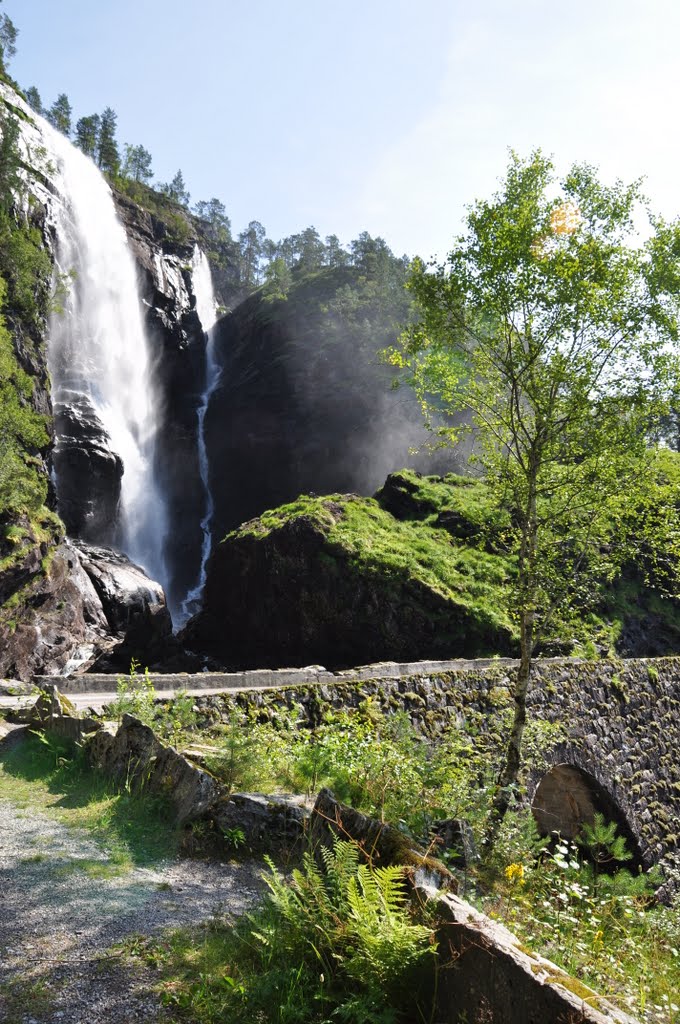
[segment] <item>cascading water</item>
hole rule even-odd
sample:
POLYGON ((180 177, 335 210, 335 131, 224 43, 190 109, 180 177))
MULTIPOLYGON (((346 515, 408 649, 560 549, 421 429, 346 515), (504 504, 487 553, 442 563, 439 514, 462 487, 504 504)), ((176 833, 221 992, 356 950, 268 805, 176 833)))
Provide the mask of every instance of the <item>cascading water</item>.
POLYGON ((205 386, 197 412, 198 422, 198 455, 200 476, 205 496, 205 512, 200 524, 202 533, 201 561, 196 585, 191 589, 182 603, 176 623, 179 627, 198 609, 206 577, 206 569, 211 550, 211 525, 214 509, 209 483, 209 469, 204 426, 210 399, 220 380, 220 370, 215 358, 213 328, 217 318, 217 307, 209 264, 203 252, 196 246, 192 266, 192 279, 197 311, 205 337, 205 386))
POLYGON ((119 547, 154 579, 165 584, 166 570, 162 551, 166 528, 166 508, 154 476, 154 452, 158 422, 158 405, 152 384, 150 360, 144 328, 134 262, 123 227, 118 220, 110 189, 95 164, 40 118, 40 125, 51 161, 57 166, 53 179, 58 193, 54 206, 57 241, 57 267, 67 285, 63 311, 51 317, 48 358, 55 404, 86 400, 107 432, 111 450, 122 459, 123 469, 116 539, 119 547))

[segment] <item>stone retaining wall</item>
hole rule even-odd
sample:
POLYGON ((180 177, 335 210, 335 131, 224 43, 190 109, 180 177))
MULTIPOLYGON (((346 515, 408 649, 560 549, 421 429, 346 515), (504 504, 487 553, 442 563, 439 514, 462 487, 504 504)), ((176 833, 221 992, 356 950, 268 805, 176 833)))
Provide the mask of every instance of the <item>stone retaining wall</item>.
MULTIPOLYGON (((546 752, 547 765, 572 764, 592 777, 624 817, 637 844, 641 862, 647 867, 659 861, 680 867, 680 658, 584 661, 574 659, 538 661, 529 702, 530 717, 564 725, 565 740, 546 752)), ((476 663, 433 663, 429 672, 419 665, 416 674, 396 672, 391 677, 350 679, 344 674, 261 690, 233 689, 222 694, 197 695, 194 703, 206 721, 228 721, 236 708, 245 711, 256 720, 268 720, 280 709, 294 709, 310 722, 318 721, 325 708, 357 708, 365 699, 373 699, 385 713, 404 709, 419 730, 434 737, 451 724, 462 725, 473 712, 490 722, 509 707, 516 662, 491 661, 476 663)), ((527 780, 530 799, 544 771, 544 766, 527 780)))
MULTIPOLYGON (((545 753, 548 764, 568 763, 587 773, 621 812, 638 847, 639 856, 645 867, 659 861, 680 868, 680 658, 584 661, 577 659, 547 659, 536 662, 534 683, 528 703, 531 717, 564 724, 565 740, 545 753)), ((225 693, 196 695, 195 704, 205 721, 225 721, 239 708, 264 721, 281 708, 295 709, 310 722, 317 721, 325 708, 355 708, 370 697, 387 713, 402 708, 424 734, 435 736, 452 723, 461 724, 474 712, 490 722, 510 706, 510 692, 517 663, 508 659, 373 665, 333 674, 320 667, 259 672, 150 676, 157 689, 224 689, 225 693)), ((57 680, 66 693, 86 689, 115 690, 115 676, 85 676, 57 680)), ((531 798, 541 776, 538 772, 527 780, 531 798)))

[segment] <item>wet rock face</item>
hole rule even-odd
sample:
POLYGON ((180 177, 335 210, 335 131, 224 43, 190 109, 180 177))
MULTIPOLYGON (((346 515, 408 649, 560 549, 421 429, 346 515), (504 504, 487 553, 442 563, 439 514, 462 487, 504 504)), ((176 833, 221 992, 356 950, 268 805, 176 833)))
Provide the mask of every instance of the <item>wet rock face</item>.
POLYGON ((53 465, 59 480, 59 497, 58 510, 71 536, 101 543, 114 543, 117 525, 123 465, 119 455, 112 450, 109 436, 97 415, 87 395, 72 391, 62 393, 54 409, 54 420, 57 439, 53 455, 53 465))
POLYGON ((61 673, 94 656, 95 652, 104 650, 113 640, 100 602, 89 578, 82 568, 76 551, 69 543, 61 543, 50 553, 47 568, 42 568, 48 553, 36 545, 25 561, 25 575, 19 587, 15 587, 14 619, 4 615, 0 624, 0 676, 29 680, 34 673, 47 671, 61 673))
POLYGON ((165 554, 170 576, 168 600, 175 605, 195 583, 197 567, 200 563, 202 538, 200 520, 203 514, 203 488, 201 484, 197 444, 197 411, 205 381, 205 343, 192 289, 191 266, 195 242, 194 237, 180 242, 173 238, 163 222, 122 195, 114 192, 118 215, 124 226, 136 262, 155 376, 154 384, 161 398, 162 419, 159 425, 156 472, 167 503, 168 523, 165 554))
POLYGON ((409 451, 428 439, 417 402, 407 388, 392 389, 393 371, 379 359, 379 349, 395 340, 383 324, 368 341, 356 325, 338 323, 325 307, 355 285, 357 273, 352 267, 319 276, 318 291, 292 293, 288 302, 270 303, 257 292, 215 326, 215 348, 223 373, 209 405, 205 424, 214 510, 213 547, 232 529, 266 510, 295 499, 301 493, 355 492, 370 495, 395 467, 411 465, 428 472, 445 472, 455 468, 451 452, 414 455, 409 451))
POLYGON ((145 574, 143 570, 124 555, 109 549, 82 544, 77 549, 82 566, 92 584, 111 632, 123 640, 116 652, 117 660, 129 663, 131 656, 148 664, 162 656, 172 644, 172 622, 166 604, 163 588, 145 574))
POLYGON ((10 589, 15 599, 10 615, 4 611, 0 618, 0 677, 28 680, 35 674, 64 674, 75 671, 82 672, 95 665, 114 671, 128 671, 132 657, 140 664, 150 666, 177 653, 178 647, 172 635, 172 626, 162 587, 124 556, 109 549, 65 541, 52 548, 45 542, 27 546, 25 557, 17 561, 10 581, 0 574, 0 594, 10 589))

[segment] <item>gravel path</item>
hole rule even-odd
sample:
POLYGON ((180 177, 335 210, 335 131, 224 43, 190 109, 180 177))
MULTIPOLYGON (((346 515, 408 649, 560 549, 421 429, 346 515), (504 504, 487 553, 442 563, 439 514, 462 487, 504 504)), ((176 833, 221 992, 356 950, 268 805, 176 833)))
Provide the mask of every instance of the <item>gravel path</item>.
POLYGON ((184 859, 164 863, 151 870, 139 868, 116 877, 94 877, 88 872, 107 862, 107 853, 85 832, 68 828, 35 811, 0 800, 0 1023, 7 1024, 152 1024, 174 1020, 162 1009, 150 989, 154 978, 150 968, 128 964, 111 955, 111 945, 136 932, 145 935, 170 927, 201 922, 216 914, 237 915, 252 907, 263 889, 260 863, 222 864, 184 859))

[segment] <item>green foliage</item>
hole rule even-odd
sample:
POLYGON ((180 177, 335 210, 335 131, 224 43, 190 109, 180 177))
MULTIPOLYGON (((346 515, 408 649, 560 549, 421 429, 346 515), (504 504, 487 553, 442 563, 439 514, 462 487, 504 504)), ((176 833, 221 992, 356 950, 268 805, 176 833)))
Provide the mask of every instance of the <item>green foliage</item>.
MULTIPOLYGON (((480 900, 484 909, 502 920, 526 943, 606 998, 647 1021, 669 1024, 678 1020, 677 994, 680 990, 680 906, 669 908, 654 906, 653 890, 660 882, 657 872, 634 874, 622 869, 607 874, 602 871, 604 864, 620 863, 629 856, 614 825, 597 816, 592 826, 585 827, 578 843, 560 840, 551 851, 520 842, 505 850, 505 869, 497 877, 494 890, 480 900)), ((502 863, 501 845, 495 851, 502 863)), ((516 827, 506 820, 505 830, 516 827)))
POLYGON ((86 155, 93 159, 96 159, 101 121, 100 114, 93 114, 81 117, 77 122, 75 129, 75 143, 81 150, 86 155))
MULTIPOLYGON (((11 337, 0 315, 0 518, 13 517, 21 513, 35 515, 45 502, 47 494, 47 480, 37 456, 39 452, 48 442, 45 417, 35 412, 30 403, 33 392, 33 382, 18 364, 11 337)), ((4 282, 0 277, 0 310, 6 293, 4 282)))
POLYGON ((117 699, 108 706, 108 712, 116 718, 119 724, 124 714, 131 715, 152 729, 162 739, 171 741, 174 746, 179 746, 184 735, 195 728, 197 719, 192 698, 185 690, 178 690, 172 701, 164 703, 157 702, 156 692, 147 667, 139 674, 140 664, 133 658, 131 662, 129 674, 117 678, 117 699))
POLYGON ((47 119, 52 126, 63 134, 68 138, 71 134, 72 107, 66 93, 61 93, 46 114, 47 119))
POLYGON ((596 813, 592 824, 584 824, 579 839, 579 844, 586 852, 595 865, 599 867, 621 863, 632 859, 632 855, 627 848, 625 840, 622 836, 617 834, 617 827, 615 822, 607 822, 603 814, 596 813))
POLYGON ((34 85, 25 90, 25 96, 29 105, 37 114, 42 115, 43 113, 43 106, 39 91, 34 85))
POLYGON ((237 827, 230 828, 224 829, 222 833, 225 843, 229 847, 233 847, 234 850, 237 850, 246 843, 246 836, 244 831, 237 827))
POLYGON ((16 41, 18 34, 17 29, 8 15, 3 13, 0 17, 0 70, 5 71, 7 63, 16 55, 16 41))
MULTIPOLYGON (((621 504, 639 493, 640 479, 652 476, 645 464, 646 438, 668 392, 672 367, 664 341, 675 331, 669 319, 674 298, 659 285, 661 268, 670 262, 672 243, 636 244, 632 219, 640 198, 638 185, 604 187, 589 166, 574 166, 561 184, 561 193, 547 196, 554 185, 551 162, 537 152, 527 162, 513 156, 502 191, 489 202, 477 202, 468 216, 468 233, 457 240, 446 264, 433 272, 416 261, 410 284, 423 318, 403 336, 401 350, 392 353, 394 363, 405 368, 425 407, 471 411, 477 453, 499 506, 510 513, 509 548, 518 554, 516 605, 533 648, 555 606, 577 599, 583 575, 603 580, 622 551, 621 541, 608 547, 613 512, 622 526, 621 504), (662 298, 667 317, 658 312, 662 298)), ((455 444, 468 425, 439 427, 441 437, 455 444)))
POLYGON ((133 145, 125 144, 125 158, 121 172, 122 176, 130 178, 138 182, 149 182, 153 175, 151 153, 141 145, 133 145))
POLYGON ((292 954, 301 949, 318 960, 319 968, 330 976, 334 973, 334 959, 342 962, 343 972, 356 983, 387 995, 397 1005, 407 996, 424 958, 436 951, 428 927, 412 923, 406 911, 404 868, 398 865, 375 868, 358 862, 358 852, 355 846, 336 839, 332 850, 321 848, 323 872, 309 852, 303 856, 303 869, 294 869, 289 884, 269 861, 270 874, 266 879, 274 906, 287 925, 285 943, 292 954))
POLYGON ((185 208, 169 196, 157 191, 144 182, 131 177, 119 176, 113 182, 114 187, 127 196, 144 209, 148 211, 161 221, 167 230, 168 240, 180 244, 186 244, 195 234, 195 229, 185 208))
POLYGON ((98 130, 96 154, 96 163, 102 171, 114 178, 118 175, 120 167, 120 156, 116 137, 117 115, 113 108, 107 107, 101 114, 98 130))
POLYGON ((466 233, 458 238, 444 265, 431 269, 416 259, 410 282, 421 316, 389 355, 414 388, 426 412, 464 413, 463 418, 438 428, 440 438, 455 445, 464 431, 475 431, 475 452, 500 508, 509 513, 508 545, 517 560, 513 602, 519 631, 521 662, 515 695, 517 711, 509 739, 506 763, 499 779, 498 819, 502 818, 519 769, 532 657, 556 610, 579 603, 583 591, 619 572, 625 543, 612 543, 612 516, 623 534, 622 504, 633 503, 653 471, 646 447, 671 399, 677 372, 667 343, 677 341, 679 302, 677 255, 680 226, 652 220, 652 238, 643 245, 637 237, 633 221, 642 201, 639 184, 604 186, 588 165, 575 165, 558 184, 550 161, 536 150, 527 161, 512 155, 502 190, 489 201, 478 201, 468 213, 466 233))
POLYGON ((242 717, 232 713, 229 723, 220 729, 219 746, 216 751, 211 751, 205 758, 206 766, 219 779, 229 792, 239 788, 247 789, 253 785, 267 784, 269 773, 268 765, 271 761, 271 743, 263 743, 263 730, 259 729, 251 730, 242 717))
MULTIPOLYGON (((512 527, 507 511, 499 507, 492 487, 484 479, 451 475, 440 478, 404 470, 393 474, 373 500, 335 495, 323 497, 303 496, 240 527, 232 536, 262 536, 300 517, 313 523, 328 536, 324 550, 328 572, 354 570, 363 578, 374 574, 397 591, 404 580, 418 580, 455 603, 468 618, 467 638, 480 638, 469 646, 469 654, 496 653, 500 641, 516 645, 518 633, 513 614, 517 561, 512 555, 512 527)), ((625 623, 653 616, 656 637, 672 653, 680 642, 680 604, 671 584, 678 558, 675 552, 680 534, 680 458, 676 452, 661 451, 655 454, 648 478, 638 487, 637 512, 619 531, 621 516, 619 502, 613 503, 603 529, 614 545, 619 547, 620 572, 603 566, 602 578, 592 575, 574 592, 572 604, 555 608, 541 638, 541 653, 570 654, 593 658, 616 651, 625 623)))
POLYGON ((153 726, 162 737, 170 740, 175 747, 179 746, 184 736, 196 727, 197 717, 194 708, 194 698, 184 690, 179 690, 168 704, 157 707, 153 726))
POLYGON ((156 185, 156 190, 160 193, 166 196, 183 207, 189 207, 190 195, 186 188, 184 178, 181 170, 178 170, 170 183, 160 183, 156 185))
POLYGON ((228 926, 216 922, 205 930, 197 945, 195 934, 186 931, 130 948, 158 968, 163 979, 159 986, 166 1003, 181 1011, 189 1010, 197 1024, 217 1024, 222 1021, 288 1024, 326 1024, 330 1019, 356 1024, 397 1024, 430 1018, 436 948, 430 928, 415 922, 406 896, 403 869, 396 867, 375 869, 359 864, 355 846, 337 841, 332 850, 322 850, 320 864, 308 853, 288 883, 272 865, 266 879, 271 896, 260 910, 228 926))
POLYGON ((142 675, 138 674, 139 664, 133 657, 128 676, 120 676, 117 680, 117 700, 108 706, 108 711, 115 716, 120 725, 124 713, 133 716, 149 727, 153 727, 155 716, 155 702, 156 698, 155 689, 149 675, 147 666, 142 675))
POLYGON ((265 298, 269 301, 280 300, 286 300, 292 283, 292 274, 289 268, 283 259, 279 257, 271 261, 266 267, 264 276, 265 282, 262 293, 265 298))
MULTIPOLYGON (((395 824, 427 847, 433 821, 453 817, 466 818, 480 840, 489 811, 494 775, 500 767, 503 735, 507 731, 511 709, 507 693, 491 712, 466 711, 465 726, 451 726, 431 740, 416 732, 405 711, 382 710, 377 700, 368 698, 354 711, 320 707, 314 715, 315 723, 310 727, 297 710, 277 711, 270 721, 248 721, 244 715, 232 714, 228 723, 215 728, 212 747, 203 755, 207 768, 231 790, 283 791, 313 795, 323 786, 329 787, 340 800, 372 816, 395 824)), ((562 727, 538 719, 527 728, 526 765, 535 772, 544 769, 549 751, 565 739, 562 727)), ((418 700, 415 693, 406 700, 418 700)))

